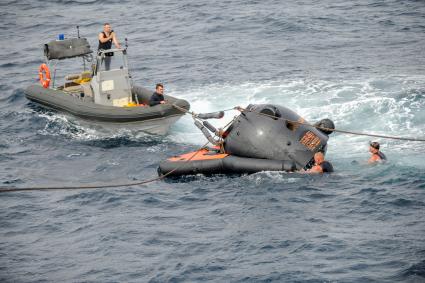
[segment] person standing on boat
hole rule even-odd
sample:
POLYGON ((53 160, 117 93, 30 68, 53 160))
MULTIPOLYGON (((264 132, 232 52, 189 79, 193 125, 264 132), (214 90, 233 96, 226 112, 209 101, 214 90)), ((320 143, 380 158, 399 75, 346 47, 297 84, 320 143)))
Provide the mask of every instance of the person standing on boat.
POLYGON ((163 93, 163 86, 161 83, 157 83, 159 84, 156 84, 156 90, 151 97, 149 103, 150 106, 154 106, 160 104, 164 104, 165 102, 164 96, 163 93))
MULTIPOLYGON (((118 41, 115 33, 112 29, 110 24, 106 22, 103 26, 103 30, 98 36, 99 43, 98 47, 98 51, 103 50, 108 50, 112 48, 112 43, 114 43, 115 47, 119 49, 121 48, 121 47, 118 41)), ((106 71, 110 69, 111 57, 114 53, 106 53, 105 56, 105 69, 106 71)))
POLYGON ((369 159, 368 162, 369 164, 373 164, 377 162, 385 162, 387 159, 385 155, 385 154, 380 151, 380 144, 377 142, 370 142, 369 151, 372 155, 369 159))

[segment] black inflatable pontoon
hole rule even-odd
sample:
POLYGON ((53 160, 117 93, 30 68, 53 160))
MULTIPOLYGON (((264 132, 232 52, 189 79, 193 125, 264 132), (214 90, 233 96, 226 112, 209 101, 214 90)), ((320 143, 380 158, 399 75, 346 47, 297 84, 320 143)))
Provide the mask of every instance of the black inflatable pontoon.
MULTIPOLYGON (((66 76, 63 84, 55 86, 56 70, 52 73, 54 78, 50 78, 49 65, 50 60, 60 60, 77 57, 83 57, 84 63, 92 60, 90 46, 85 38, 74 38, 65 40, 53 41, 45 45, 44 51, 48 65, 42 64, 39 71, 41 85, 30 85, 25 91, 26 97, 30 100, 54 110, 66 112, 95 124, 100 124, 108 126, 115 126, 140 130, 155 134, 165 134, 171 125, 179 119, 190 106, 188 101, 165 95, 166 103, 150 107, 149 100, 153 92, 141 87, 132 86, 131 79, 128 69, 126 49, 101 50, 96 57, 96 63, 92 65, 92 70, 66 76), (52 80, 52 86, 49 85, 52 80), (175 106, 179 107, 179 111, 175 106)), ((52 64, 55 68, 57 64, 52 64)))
MULTIPOLYGON (((195 122, 211 142, 217 144, 217 146, 173 157, 160 163, 158 170, 159 175, 176 176, 196 174, 210 174, 253 173, 261 171, 294 171, 311 168, 314 163, 313 156, 318 151, 326 152, 328 136, 333 131, 319 130, 313 126, 307 125, 306 121, 296 113, 285 107, 273 105, 249 105, 221 135, 221 143, 211 138, 205 131, 208 129, 214 133, 221 134, 207 121, 195 122)), ((334 123, 328 119, 324 119, 314 125, 324 128, 334 129, 334 123)))
POLYGON ((106 126, 117 126, 127 128, 138 129, 149 133, 162 135, 166 133, 171 125, 177 121, 183 114, 183 112, 175 108, 173 104, 188 110, 190 107, 188 101, 165 95, 164 96, 168 103, 157 105, 153 107, 148 106, 149 99, 153 92, 144 88, 136 86, 132 88, 132 92, 133 96, 137 96, 139 103, 137 106, 125 107, 118 107, 95 104, 92 97, 83 96, 81 91, 65 92, 58 89, 44 88, 38 85, 31 85, 25 91, 26 97, 30 100, 53 110, 69 113, 83 119, 87 120, 91 123, 97 124, 100 123, 106 126))

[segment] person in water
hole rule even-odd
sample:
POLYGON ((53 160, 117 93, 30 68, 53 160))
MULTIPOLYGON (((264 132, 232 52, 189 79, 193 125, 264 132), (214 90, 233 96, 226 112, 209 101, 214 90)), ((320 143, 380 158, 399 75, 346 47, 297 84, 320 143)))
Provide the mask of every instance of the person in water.
POLYGON ((163 86, 161 83, 157 83, 159 84, 156 84, 156 90, 151 97, 149 103, 150 106, 154 106, 160 104, 164 104, 165 102, 164 96, 163 93, 163 86))
MULTIPOLYGON (((114 43, 115 47, 119 49, 121 48, 121 47, 118 41, 115 33, 112 29, 110 24, 106 22, 103 26, 103 31, 99 33, 98 38, 99 41, 98 50, 108 50, 112 48, 112 43, 114 43)), ((105 70, 109 70, 110 69, 111 57, 114 53, 106 53, 105 62, 105 70)))
POLYGON ((387 159, 385 155, 385 154, 380 151, 380 144, 377 142, 370 142, 369 151, 372 155, 369 159, 368 162, 369 164, 373 164, 377 162, 385 162, 387 159))
POLYGON ((310 173, 330 173, 334 171, 333 168, 332 164, 328 161, 325 161, 324 156, 325 155, 321 152, 316 152, 314 156, 314 160, 315 162, 314 166, 310 169, 305 172, 310 173))

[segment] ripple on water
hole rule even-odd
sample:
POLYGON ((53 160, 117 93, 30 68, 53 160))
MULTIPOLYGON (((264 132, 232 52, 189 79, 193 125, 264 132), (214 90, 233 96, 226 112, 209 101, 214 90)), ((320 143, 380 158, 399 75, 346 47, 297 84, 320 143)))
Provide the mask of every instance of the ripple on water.
MULTIPOLYGON (((90 183, 110 183, 120 180, 141 180, 157 176, 155 169, 162 159, 198 148, 206 141, 189 116, 182 117, 165 137, 153 137, 137 132, 94 127, 82 120, 43 108, 25 98, 24 91, 29 84, 37 83, 37 68, 43 60, 42 44, 62 33, 68 38, 77 34, 73 24, 80 23, 80 33, 96 48, 96 36, 102 27, 99 10, 110 18, 120 40, 129 39, 129 61, 135 83, 152 89, 159 80, 166 84, 166 93, 189 100, 195 113, 211 112, 236 106, 264 103, 280 104, 292 109, 311 123, 329 116, 339 129, 387 135, 425 137, 425 87, 423 46, 424 14, 422 1, 364 1, 354 4, 349 1, 258 1, 132 1, 68 0, 43 2, 38 1, 0 1, 1 34, 4 42, 0 56, 0 183, 6 186, 56 185, 90 183)), ((281 172, 262 172, 250 175, 199 175, 170 179, 140 186, 82 191, 21 192, 0 195, 0 281, 11 282, 280 282, 424 282, 424 224, 423 215, 425 187, 423 155, 425 150, 423 143, 378 139, 391 162, 378 166, 366 166, 369 137, 330 134, 327 157, 335 166, 336 174, 313 176, 281 172)), ((228 111, 223 119, 210 120, 214 126, 221 127, 232 120, 239 111, 228 111)), ((69 65, 61 60, 56 76, 62 82, 69 65)))

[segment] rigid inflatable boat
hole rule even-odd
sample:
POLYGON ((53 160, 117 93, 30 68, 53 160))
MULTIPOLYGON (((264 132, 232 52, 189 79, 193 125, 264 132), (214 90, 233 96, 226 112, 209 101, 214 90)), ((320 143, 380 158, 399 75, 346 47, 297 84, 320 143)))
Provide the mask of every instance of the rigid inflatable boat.
POLYGON ((39 70, 40 84, 29 86, 25 91, 26 97, 30 100, 48 108, 71 114, 97 125, 101 125, 135 129, 154 134, 165 134, 171 125, 179 119, 190 106, 187 101, 170 96, 164 95, 166 103, 149 107, 149 100, 153 92, 145 88, 132 85, 131 77, 129 73, 127 59, 127 49, 118 49, 102 50, 97 53, 95 61, 90 70, 85 70, 86 61, 93 62, 92 51, 87 40, 83 38, 70 38, 72 39, 59 40, 50 42, 44 46, 44 52, 46 59, 46 64, 42 64, 39 70), (84 68, 81 73, 66 75, 63 83, 56 85, 56 65, 61 60, 78 57, 83 57, 84 68), (53 67, 53 78, 51 78, 49 66, 53 67), (175 106, 179 107, 179 111, 175 106))
POLYGON ((174 176, 197 174, 230 174, 253 173, 261 171, 284 171, 291 172, 310 169, 314 164, 313 154, 320 151, 326 154, 328 136, 335 127, 333 122, 328 119, 324 119, 313 125, 308 123, 296 113, 282 106, 263 104, 259 105, 250 105, 245 109, 241 110, 241 114, 235 118, 228 128, 223 130, 214 128, 207 120, 198 118, 203 116, 194 116, 196 125, 214 146, 170 158, 160 163, 158 170, 159 175, 174 176), (212 137, 210 132, 217 136, 217 138, 212 137))

